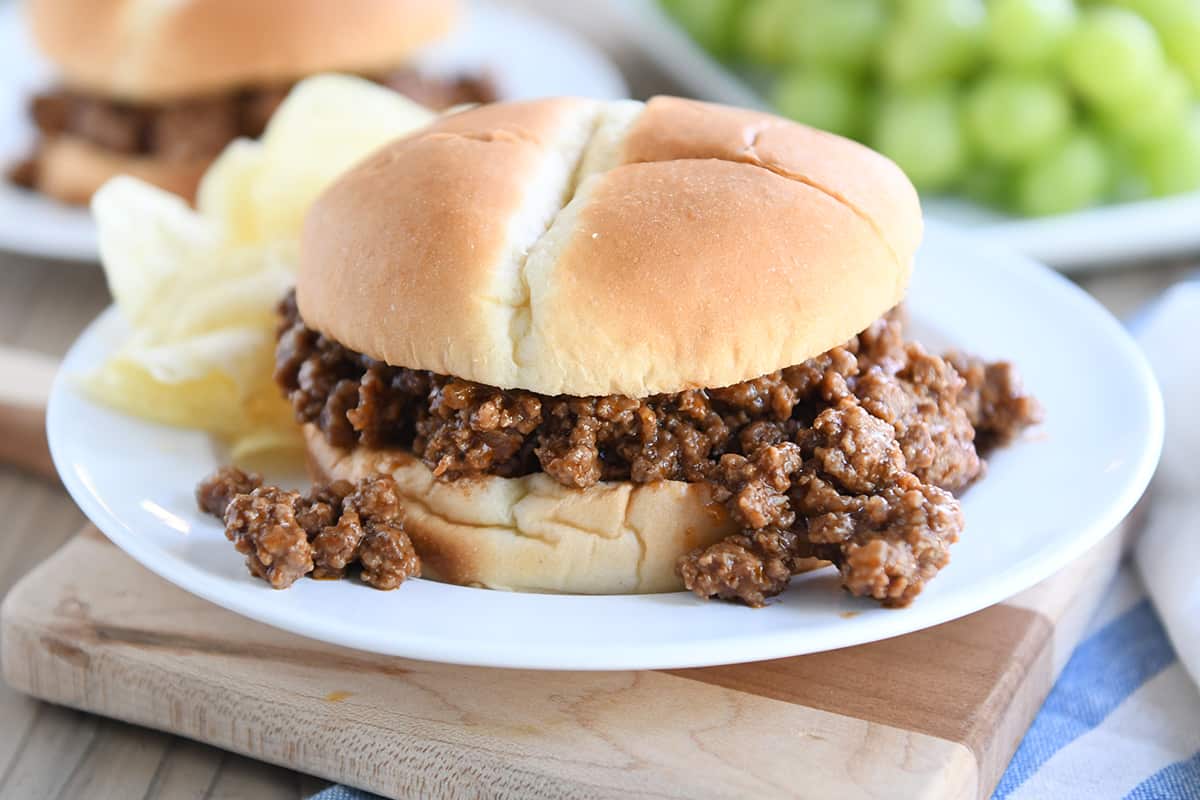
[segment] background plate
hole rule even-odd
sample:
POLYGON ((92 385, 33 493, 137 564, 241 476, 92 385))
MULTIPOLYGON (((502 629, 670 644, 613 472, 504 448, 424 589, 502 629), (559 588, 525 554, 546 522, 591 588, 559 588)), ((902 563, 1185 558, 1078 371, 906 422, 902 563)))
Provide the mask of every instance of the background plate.
POLYGON ((674 668, 784 657, 878 640, 944 622, 1003 600, 1056 572, 1114 528, 1142 493, 1157 461, 1163 430, 1161 401, 1150 371, 1132 340, 1112 317, 1076 286, 1033 262, 982 246, 975 240, 933 225, 922 248, 908 306, 922 339, 1015 361, 1047 411, 1047 424, 990 460, 988 477, 962 497, 968 529, 953 550, 953 562, 907 610, 887 610, 842 592, 831 569, 801 576, 779 602, 763 610, 699 600, 687 593, 619 596, 567 596, 495 592, 417 580, 386 594, 352 581, 300 581, 287 591, 276 591, 250 576, 217 522, 195 510, 195 482, 222 463, 222 454, 207 435, 152 424, 93 405, 72 388, 72 377, 95 367, 122 339, 125 325, 111 309, 94 322, 68 354, 53 390, 48 412, 48 434, 56 466, 73 498, 100 529, 142 564, 190 592, 257 620, 309 637, 380 653, 483 666, 564 669, 674 668))
MULTIPOLYGON (((624 98, 629 91, 616 68, 602 53, 568 31, 533 15, 476 1, 464 27, 417 59, 419 64, 434 74, 486 70, 496 81, 500 96, 506 100, 570 94, 607 99, 624 98)), ((35 256, 93 262, 98 258, 95 228, 87 209, 59 203, 0 180, 0 248, 35 256)), ((28 95, 52 81, 53 70, 32 48, 16 2, 0 4, 0 172, 30 152, 35 135, 26 110, 28 95)))
MULTIPOLYGON (((1131 260, 1170 256, 1200 248, 1200 192, 1177 196, 1104 206, 1067 214, 1038 218, 1013 217, 956 197, 922 198, 928 217, 954 223, 984 239, 1068 271, 1092 271, 1112 267, 1131 260)), ((618 0, 630 36, 639 42, 645 55, 693 97, 745 107, 770 110, 762 97, 735 73, 710 56, 663 13, 654 0, 618 0)))

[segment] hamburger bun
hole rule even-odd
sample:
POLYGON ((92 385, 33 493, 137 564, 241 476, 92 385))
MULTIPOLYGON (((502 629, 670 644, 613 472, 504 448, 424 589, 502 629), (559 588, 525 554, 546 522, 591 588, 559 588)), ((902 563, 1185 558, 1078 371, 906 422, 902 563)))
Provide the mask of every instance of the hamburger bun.
MULTIPOLYGON (((611 594, 676 591, 684 588, 674 569, 678 558, 694 548, 715 543, 737 530, 724 507, 712 501, 708 484, 667 481, 645 484, 623 482, 603 483, 585 490, 567 488, 541 472, 517 478, 485 477, 448 482, 435 479, 431 471, 414 456, 401 450, 343 449, 331 445, 314 425, 306 425, 304 432, 310 471, 316 481, 357 480, 379 472, 393 477, 405 502, 404 526, 422 560, 422 576, 455 584, 519 591, 592 594, 611 594)), ((812 558, 808 570, 824 563, 812 558)))
POLYGON ((66 86, 111 98, 144 103, 221 91, 239 86, 284 82, 324 71, 369 72, 397 67, 409 60, 416 49, 448 33, 458 20, 458 4, 449 0, 340 0, 181 0, 153 3, 130 0, 30 0, 26 3, 29 22, 38 48, 58 67, 66 86))
MULTIPOLYGON (((317 199, 304 221, 296 301, 305 324, 353 350, 390 364, 546 395, 621 395, 637 397, 738 383, 817 356, 857 334, 902 299, 921 232, 920 208, 912 186, 895 165, 861 145, 770 115, 661 96, 645 104, 564 98, 484 106, 440 119, 424 130, 386 146, 341 177, 317 199)), ((411 452, 332 447, 315 426, 304 430, 311 468, 317 478, 357 480, 379 471, 394 477, 405 500, 407 529, 430 577, 456 583, 517 590, 590 593, 654 592, 682 588, 675 569, 679 556, 723 539, 738 527, 706 483, 622 481, 570 489, 546 474, 440 480, 411 452)))
POLYGON ((643 396, 692 388, 728 386, 809 359, 849 339, 903 299, 923 223, 914 187, 891 161, 858 144, 772 115, 660 96, 645 104, 564 98, 484 106, 439 119, 432 126, 383 148, 326 189, 309 211, 304 225, 297 289, 300 312, 307 324, 344 345, 386 363, 546 394, 643 396))
POLYGON ((121 154, 97 146, 81 138, 68 135, 58 135, 41 141, 35 156, 34 189, 64 203, 87 204, 97 189, 113 176, 120 174, 130 175, 193 201, 201 178, 211 163, 211 159, 184 162, 121 154))

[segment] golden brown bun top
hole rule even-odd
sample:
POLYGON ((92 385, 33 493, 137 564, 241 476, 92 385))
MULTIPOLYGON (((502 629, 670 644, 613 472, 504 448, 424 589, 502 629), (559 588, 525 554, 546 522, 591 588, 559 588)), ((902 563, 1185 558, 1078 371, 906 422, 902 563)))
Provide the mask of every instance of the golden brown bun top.
POLYGON ((39 48, 60 70, 65 84, 104 96, 146 102, 224 90, 239 86, 289 81, 321 71, 363 72, 394 67, 404 63, 415 49, 449 32, 457 20, 458 4, 455 0, 27 0, 27 15, 39 48))
POLYGON ((847 340, 902 299, 923 224, 914 188, 893 163, 859 144, 770 115, 662 96, 646 103, 559 99, 492 105, 441 118, 427 129, 388 145, 338 180, 315 202, 305 222, 298 287, 299 310, 307 323, 351 348, 388 363, 548 394, 637 396, 733 384, 813 357, 847 340))

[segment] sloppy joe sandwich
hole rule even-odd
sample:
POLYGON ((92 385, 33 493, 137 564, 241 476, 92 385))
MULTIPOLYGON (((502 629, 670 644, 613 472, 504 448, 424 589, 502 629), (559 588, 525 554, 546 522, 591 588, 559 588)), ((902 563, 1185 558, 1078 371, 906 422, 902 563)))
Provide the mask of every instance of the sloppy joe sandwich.
POLYGON ((272 496, 260 529, 246 499, 269 491, 242 475, 202 486, 202 505, 221 515, 255 571, 279 587, 305 574, 341 574, 363 542, 372 541, 370 573, 386 572, 386 550, 411 567, 413 555, 392 531, 403 529, 425 577, 473 586, 539 592, 622 593, 678 590, 761 605, 800 571, 832 563, 850 592, 905 606, 944 564, 965 523, 956 495, 984 474, 979 448, 1003 444, 1041 413, 1007 364, 987 364, 963 355, 938 356, 903 338, 903 300, 923 226, 917 195, 896 165, 857 143, 770 115, 661 96, 644 104, 563 98, 483 106, 448 117, 375 153, 326 189, 306 215, 296 290, 282 305, 274 376, 302 424, 317 489, 309 498, 272 496), (337 512, 370 522, 366 495, 389 542, 374 541, 369 523, 349 537, 336 534, 337 512))
POLYGON ((59 71, 61 84, 32 98, 30 113, 40 134, 34 155, 11 172, 15 181, 66 202, 83 203, 113 174, 129 174, 191 199, 207 166, 233 138, 260 135, 270 117, 296 80, 318 72, 337 71, 363 75, 435 108, 493 99, 487 80, 471 77, 440 79, 421 75, 409 65, 416 50, 447 34, 456 23, 459 3, 412 0, 254 0, 190 0, 150 4, 116 0, 81 3, 70 0, 28 0, 27 17, 37 46, 59 71))

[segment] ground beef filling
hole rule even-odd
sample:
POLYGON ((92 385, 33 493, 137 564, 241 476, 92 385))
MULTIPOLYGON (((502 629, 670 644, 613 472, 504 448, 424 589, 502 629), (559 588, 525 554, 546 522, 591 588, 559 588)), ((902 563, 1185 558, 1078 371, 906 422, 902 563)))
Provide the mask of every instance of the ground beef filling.
POLYGON ((546 396, 520 390, 504 390, 428 372, 390 366, 350 350, 304 325, 292 295, 281 304, 275 375, 301 422, 315 424, 335 446, 407 447, 443 481, 489 474, 508 478, 541 471, 568 487, 585 488, 603 480, 707 482, 743 529, 738 535, 683 557, 677 567, 686 586, 701 596, 734 599, 756 606, 783 590, 802 560, 817 557, 836 564, 849 591, 895 606, 907 605, 948 561, 948 551, 964 524, 955 495, 983 474, 980 448, 1001 445, 1041 418, 1041 411, 1008 363, 987 363, 956 352, 941 358, 904 339, 902 315, 894 310, 845 344, 808 361, 733 386, 638 398, 546 396))
POLYGON ((358 565, 362 581, 378 589, 395 589, 406 579, 420 574, 420 561, 403 527, 403 511, 397 487, 389 476, 374 476, 354 484, 344 481, 314 486, 307 495, 263 485, 261 477, 226 466, 200 483, 195 494, 200 508, 224 521, 226 535, 245 556, 250 573, 281 590, 307 574, 319 578, 341 578, 349 567, 358 565))
MULTIPOLYGON (((112 152, 179 162, 193 162, 216 157, 235 137, 259 137, 270 118, 291 89, 292 83, 248 88, 210 96, 183 99, 159 105, 130 104, 61 88, 34 96, 29 112, 43 137, 71 134, 112 152)), ((437 79, 407 69, 368 77, 429 107, 441 109, 462 103, 489 102, 496 94, 488 79, 476 78, 437 79)), ((14 166, 9 177, 20 185, 33 186, 36 181, 36 159, 31 159, 14 166)))

